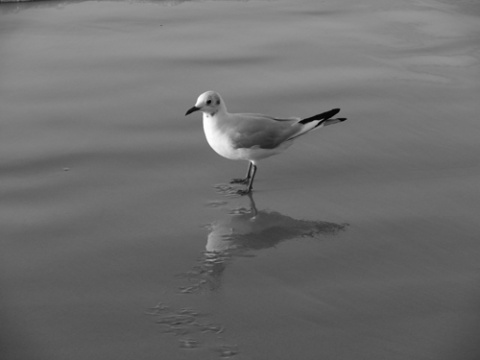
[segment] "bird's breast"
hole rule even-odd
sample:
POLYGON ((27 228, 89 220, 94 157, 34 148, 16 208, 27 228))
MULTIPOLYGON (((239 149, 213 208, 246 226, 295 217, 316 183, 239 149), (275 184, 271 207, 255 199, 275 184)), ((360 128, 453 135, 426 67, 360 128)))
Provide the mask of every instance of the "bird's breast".
POLYGON ((218 120, 214 117, 208 116, 204 116, 203 121, 203 125, 204 131, 207 141, 212 149, 220 155, 226 158, 236 160, 241 158, 238 150, 233 147, 232 142, 227 132, 222 128, 222 124, 219 124, 218 120))

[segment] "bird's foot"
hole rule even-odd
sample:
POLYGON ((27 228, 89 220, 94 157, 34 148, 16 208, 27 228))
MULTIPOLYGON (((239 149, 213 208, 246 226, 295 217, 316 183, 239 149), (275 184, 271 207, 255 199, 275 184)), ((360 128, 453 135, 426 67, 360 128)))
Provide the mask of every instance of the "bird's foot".
POLYGON ((248 178, 235 178, 230 181, 230 184, 246 184, 244 185, 248 184, 249 180, 248 178))
POLYGON ((237 194, 239 194, 241 196, 247 195, 251 193, 251 189, 247 189, 249 188, 245 189, 241 189, 237 190, 237 194))

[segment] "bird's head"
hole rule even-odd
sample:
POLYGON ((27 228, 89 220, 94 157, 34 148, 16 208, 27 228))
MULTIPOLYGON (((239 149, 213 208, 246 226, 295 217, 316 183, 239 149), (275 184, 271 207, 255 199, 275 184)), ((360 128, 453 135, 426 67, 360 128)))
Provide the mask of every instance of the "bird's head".
POLYGON ((198 97, 196 104, 186 112, 185 116, 190 114, 196 111, 203 111, 201 112, 211 115, 209 116, 214 116, 217 112, 221 110, 225 110, 225 106, 223 100, 217 92, 213 91, 206 91, 198 97))

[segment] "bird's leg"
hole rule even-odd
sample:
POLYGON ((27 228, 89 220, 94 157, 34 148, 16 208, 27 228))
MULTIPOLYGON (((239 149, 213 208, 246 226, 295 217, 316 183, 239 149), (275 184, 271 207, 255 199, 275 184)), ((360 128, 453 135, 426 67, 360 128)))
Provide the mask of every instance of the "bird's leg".
POLYGON ((231 184, 248 184, 251 177, 252 164, 250 161, 249 164, 245 178, 235 178, 230 181, 231 184))
POLYGON ((241 195, 246 195, 250 193, 253 187, 253 183, 257 168, 257 167, 255 164, 251 163, 251 167, 252 169, 250 178, 248 184, 247 188, 242 190, 238 190, 237 193, 241 195))

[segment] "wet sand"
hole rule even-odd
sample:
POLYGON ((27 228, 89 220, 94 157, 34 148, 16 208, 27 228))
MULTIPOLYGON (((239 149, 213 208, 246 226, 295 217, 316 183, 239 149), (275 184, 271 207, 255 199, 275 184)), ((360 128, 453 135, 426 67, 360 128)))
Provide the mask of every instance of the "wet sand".
POLYGON ((1 326, 2 359, 260 359, 477 359, 478 355, 480 229, 479 160, 479 20, 470 3, 371 0, 362 4, 350 1, 300 1, 113 2, 41 3, 0 5, 0 93, 1 127, 0 136, 1 326), (183 117, 200 93, 211 88, 221 92, 230 111, 260 112, 281 116, 308 116, 338 106, 348 121, 302 137, 285 154, 260 162, 253 197, 230 197, 228 179, 244 175, 246 164, 219 158, 205 141, 199 116, 183 117))

